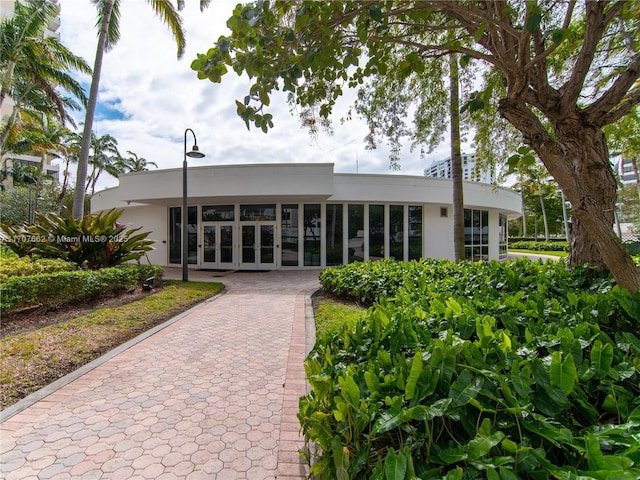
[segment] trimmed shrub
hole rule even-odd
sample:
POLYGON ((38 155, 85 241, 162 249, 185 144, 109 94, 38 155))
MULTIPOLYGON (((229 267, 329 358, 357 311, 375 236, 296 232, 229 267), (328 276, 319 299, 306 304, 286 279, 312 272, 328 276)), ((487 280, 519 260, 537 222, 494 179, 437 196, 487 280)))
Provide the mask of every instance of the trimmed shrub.
POLYGON ((26 276, 45 273, 50 273, 66 271, 72 271, 78 268, 76 264, 56 259, 34 259, 29 257, 3 256, 0 265, 0 282, 6 281, 9 277, 20 276, 26 276))
POLYGON ((564 241, 552 241, 548 242, 542 241, 519 241, 515 242, 509 242, 509 249, 518 249, 540 251, 564 251, 568 252, 570 248, 568 242, 564 241))
POLYGON ((96 271, 81 271, 48 273, 28 276, 16 276, 8 278, 0 287, 1 302, 0 307, 5 314, 18 308, 33 306, 42 306, 48 308, 56 308, 70 302, 86 300, 97 296, 135 287, 140 281, 151 273, 157 274, 160 267, 155 267, 131 265, 111 268, 107 268, 96 271))

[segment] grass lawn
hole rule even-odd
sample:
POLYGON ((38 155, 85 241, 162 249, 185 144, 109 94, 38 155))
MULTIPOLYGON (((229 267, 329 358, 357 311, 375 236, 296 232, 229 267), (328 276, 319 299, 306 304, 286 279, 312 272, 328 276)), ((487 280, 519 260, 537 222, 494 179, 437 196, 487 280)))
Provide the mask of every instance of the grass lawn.
POLYGON ((47 325, 35 322, 34 327, 22 333, 11 334, 0 340, 0 408, 3 409, 140 334, 220 292, 224 287, 221 283, 168 281, 160 288, 149 294, 125 304, 102 308, 47 325))
POLYGON ((357 322, 363 319, 366 309, 358 304, 335 298, 321 292, 314 295, 313 299, 314 313, 316 329, 316 338, 325 334, 335 334, 345 329, 354 327, 357 322))

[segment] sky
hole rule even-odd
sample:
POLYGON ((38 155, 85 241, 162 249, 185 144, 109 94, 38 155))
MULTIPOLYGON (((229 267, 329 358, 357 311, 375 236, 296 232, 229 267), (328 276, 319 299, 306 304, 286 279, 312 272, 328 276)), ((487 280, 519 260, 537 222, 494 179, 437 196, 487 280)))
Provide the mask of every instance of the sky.
MULTIPOLYGON (((364 139, 369 130, 365 122, 357 118, 342 125, 339 119, 349 110, 350 98, 343 99, 334 111, 334 134, 330 136, 322 133, 314 139, 300 126, 297 118, 292 116, 284 94, 277 92, 272 97, 269 112, 273 114, 275 126, 266 134, 253 126, 249 131, 236 113, 235 100, 244 98, 250 88, 250 80, 246 75, 239 77, 231 70, 219 85, 199 78, 189 66, 198 53, 205 53, 221 35, 228 34, 226 22, 239 0, 213 0, 205 12, 199 12, 199 0, 186 0, 182 14, 187 44, 183 59, 177 60, 175 42, 170 32, 145 0, 123 0, 121 4, 121 40, 104 57, 96 114, 92 130, 99 135, 109 134, 116 138, 119 150, 124 157, 131 151, 164 169, 182 167, 185 131, 188 127, 196 133, 199 150, 207 155, 201 159, 189 159, 189 166, 258 163, 306 163, 327 162, 335 164, 334 171, 342 173, 379 173, 419 175, 434 161, 448 157, 449 145, 445 142, 431 154, 421 159, 419 151, 410 152, 409 144, 403 151, 400 172, 389 170, 388 149, 383 145, 374 151, 366 150, 364 139)), ((61 8, 60 42, 93 66, 97 42, 96 12, 90 0, 58 0, 61 8)), ((97 190, 117 185, 118 180, 103 173, 97 190)), ((84 111, 74 115, 79 128, 84 119, 84 111)), ((90 77, 79 77, 81 81, 89 91, 90 77)), ((193 137, 187 134, 187 149, 191 148, 193 137)), ((463 151, 471 152, 467 144, 463 151)))

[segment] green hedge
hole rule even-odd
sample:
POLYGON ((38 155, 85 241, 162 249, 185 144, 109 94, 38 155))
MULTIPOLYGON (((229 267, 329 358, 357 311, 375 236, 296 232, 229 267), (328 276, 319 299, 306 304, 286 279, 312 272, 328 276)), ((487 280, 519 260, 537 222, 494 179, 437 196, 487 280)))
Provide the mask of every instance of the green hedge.
POLYGON ((535 262, 520 260, 503 264, 496 262, 454 264, 443 260, 405 263, 370 262, 327 269, 321 273, 323 287, 330 284, 343 293, 351 288, 361 293, 385 290, 397 283, 392 299, 381 295, 357 328, 320 337, 304 365, 312 391, 300 400, 299 419, 306 438, 322 448, 310 472, 321 479, 484 479, 491 480, 569 478, 638 480, 640 471, 640 292, 633 295, 614 286, 610 278, 592 278, 584 267, 566 273, 563 262, 535 262))
POLYGON ((106 294, 134 287, 139 284, 142 280, 151 276, 162 277, 162 267, 147 265, 130 265, 118 267, 108 268, 95 271, 78 271, 48 273, 26 276, 18 276, 10 277, 0 285, 0 308, 4 313, 8 313, 18 308, 38 305, 48 308, 56 308, 67 303, 86 300, 99 295, 106 294))
POLYGON ((568 242, 564 241, 555 241, 551 242, 539 241, 519 241, 515 242, 509 242, 509 249, 519 249, 539 251, 569 251, 569 246, 568 242))
POLYGON ((9 277, 20 276, 27 276, 39 274, 67 271, 72 271, 78 268, 76 264, 62 260, 56 259, 35 259, 31 257, 3 256, 0 262, 0 282, 5 282, 9 277))

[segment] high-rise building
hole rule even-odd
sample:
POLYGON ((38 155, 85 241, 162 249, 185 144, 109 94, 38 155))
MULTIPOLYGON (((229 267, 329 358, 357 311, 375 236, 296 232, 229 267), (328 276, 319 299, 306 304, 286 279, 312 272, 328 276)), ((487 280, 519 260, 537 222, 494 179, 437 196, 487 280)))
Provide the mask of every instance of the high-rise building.
POLYGON ((626 185, 627 184, 635 183, 637 181, 636 174, 634 170, 632 161, 631 159, 619 158, 614 164, 615 171, 618 173, 621 182, 626 185))
MULTIPOLYGON (((40 156, 23 154, 18 155, 12 154, 1 156, 1 161, 0 168, 4 169, 8 172, 11 172, 13 163, 17 161, 26 166, 34 166, 39 168, 44 158, 40 156)), ((0 125, 4 125, 5 121, 12 114, 15 104, 14 100, 8 96, 4 101, 0 111, 0 125)), ((2 0, 0 3, 0 20, 13 16, 15 9, 15 1, 9 0, 2 0)), ((59 166, 51 164, 52 158, 44 157, 45 164, 44 166, 46 174, 58 180, 59 170, 59 166)), ((46 35, 60 38, 58 31, 60 27, 60 15, 58 14, 51 22, 48 26, 46 35)), ((10 175, 4 182, 12 184, 12 179, 10 175)), ((51 0, 55 3, 59 0, 51 0)))
MULTIPOLYGON (((496 180, 492 171, 488 170, 479 170, 476 166, 476 155, 472 154, 462 153, 462 160, 463 180, 490 184, 494 184, 496 180)), ((424 176, 436 178, 452 178, 452 165, 451 156, 443 160, 433 162, 429 167, 424 170, 424 176)))

